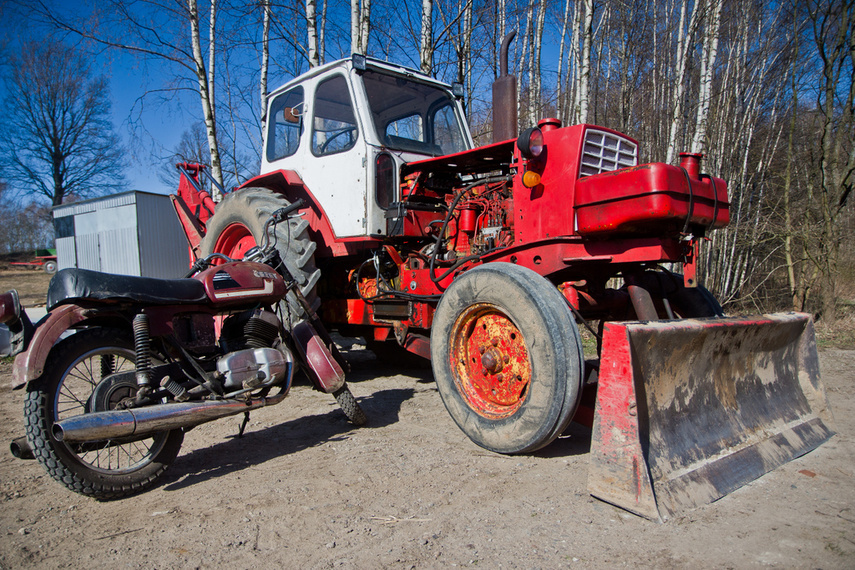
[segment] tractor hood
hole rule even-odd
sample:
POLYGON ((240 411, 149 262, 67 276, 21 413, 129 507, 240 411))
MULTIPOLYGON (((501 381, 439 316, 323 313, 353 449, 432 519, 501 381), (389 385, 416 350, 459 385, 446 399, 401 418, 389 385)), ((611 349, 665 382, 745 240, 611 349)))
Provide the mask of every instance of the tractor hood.
POLYGON ((514 140, 510 139, 453 154, 407 163, 401 167, 402 178, 417 172, 424 172, 458 174, 483 174, 495 171, 507 172, 514 156, 514 140))

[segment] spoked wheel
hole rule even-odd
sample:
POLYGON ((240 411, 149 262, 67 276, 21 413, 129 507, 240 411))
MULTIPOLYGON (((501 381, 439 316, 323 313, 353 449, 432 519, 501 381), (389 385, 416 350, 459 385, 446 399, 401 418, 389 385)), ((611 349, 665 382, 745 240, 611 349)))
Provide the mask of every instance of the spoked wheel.
POLYGON ((576 324, 559 291, 546 279, 530 270, 509 263, 489 263, 468 271, 452 283, 443 296, 435 314, 431 338, 432 365, 440 394, 447 409, 458 426, 478 445, 500 453, 521 453, 534 451, 550 443, 565 429, 575 411, 581 391, 583 359, 581 342, 576 324))
POLYGON ((62 341, 55 347, 43 376, 29 388, 25 405, 25 416, 28 438, 35 455, 52 477, 73 491, 101 499, 117 498, 136 493, 153 485, 175 459, 183 441, 183 430, 156 433, 152 437, 129 440, 112 440, 88 443, 66 443, 55 440, 51 428, 55 422, 78 415, 115 408, 122 399, 135 396, 135 386, 121 382, 101 381, 117 373, 134 371, 134 353, 130 339, 122 330, 94 328, 81 331, 62 341))

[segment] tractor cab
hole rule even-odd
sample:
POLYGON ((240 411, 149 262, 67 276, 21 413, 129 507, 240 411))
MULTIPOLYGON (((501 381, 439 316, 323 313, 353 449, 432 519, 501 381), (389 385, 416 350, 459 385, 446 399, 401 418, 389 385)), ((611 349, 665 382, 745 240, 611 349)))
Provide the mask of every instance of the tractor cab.
POLYGON ((386 209, 401 198, 399 172, 403 163, 470 150, 473 145, 460 102, 451 87, 413 70, 357 55, 317 68, 278 89, 269 96, 261 175, 282 170, 292 171, 298 175, 318 205, 322 208, 337 238, 384 234, 386 209))

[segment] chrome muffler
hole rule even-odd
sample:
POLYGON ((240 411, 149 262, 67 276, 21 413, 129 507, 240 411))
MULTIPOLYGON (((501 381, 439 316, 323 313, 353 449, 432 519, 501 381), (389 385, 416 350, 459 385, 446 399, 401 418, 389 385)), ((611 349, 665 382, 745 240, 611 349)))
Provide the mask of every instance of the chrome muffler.
POLYGON ((54 424, 51 429, 55 439, 68 443, 90 442, 133 437, 141 437, 164 431, 195 426, 207 422, 279 403, 288 393, 288 389, 272 397, 255 398, 249 401, 231 399, 207 401, 161 404, 133 409, 97 412, 70 417, 54 424))
POLYGON ((13 456, 20 459, 28 460, 35 459, 34 453, 25 435, 13 440, 10 445, 10 450, 13 456))

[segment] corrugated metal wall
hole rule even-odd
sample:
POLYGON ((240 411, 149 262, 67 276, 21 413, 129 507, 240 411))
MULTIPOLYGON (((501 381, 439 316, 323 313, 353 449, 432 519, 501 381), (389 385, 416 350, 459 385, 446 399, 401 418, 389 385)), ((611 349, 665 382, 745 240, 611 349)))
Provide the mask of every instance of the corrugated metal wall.
POLYGON ((54 208, 54 220, 73 215, 73 224, 64 224, 65 231, 74 231, 72 236, 57 236, 58 268, 76 267, 118 274, 169 278, 180 277, 189 267, 189 256, 183 232, 167 196, 138 192, 131 192, 54 208))
POLYGON ((139 244, 139 261, 143 276, 170 278, 182 277, 188 270, 190 262, 189 258, 188 243, 170 200, 166 196, 138 193, 137 198, 137 221, 139 244))

